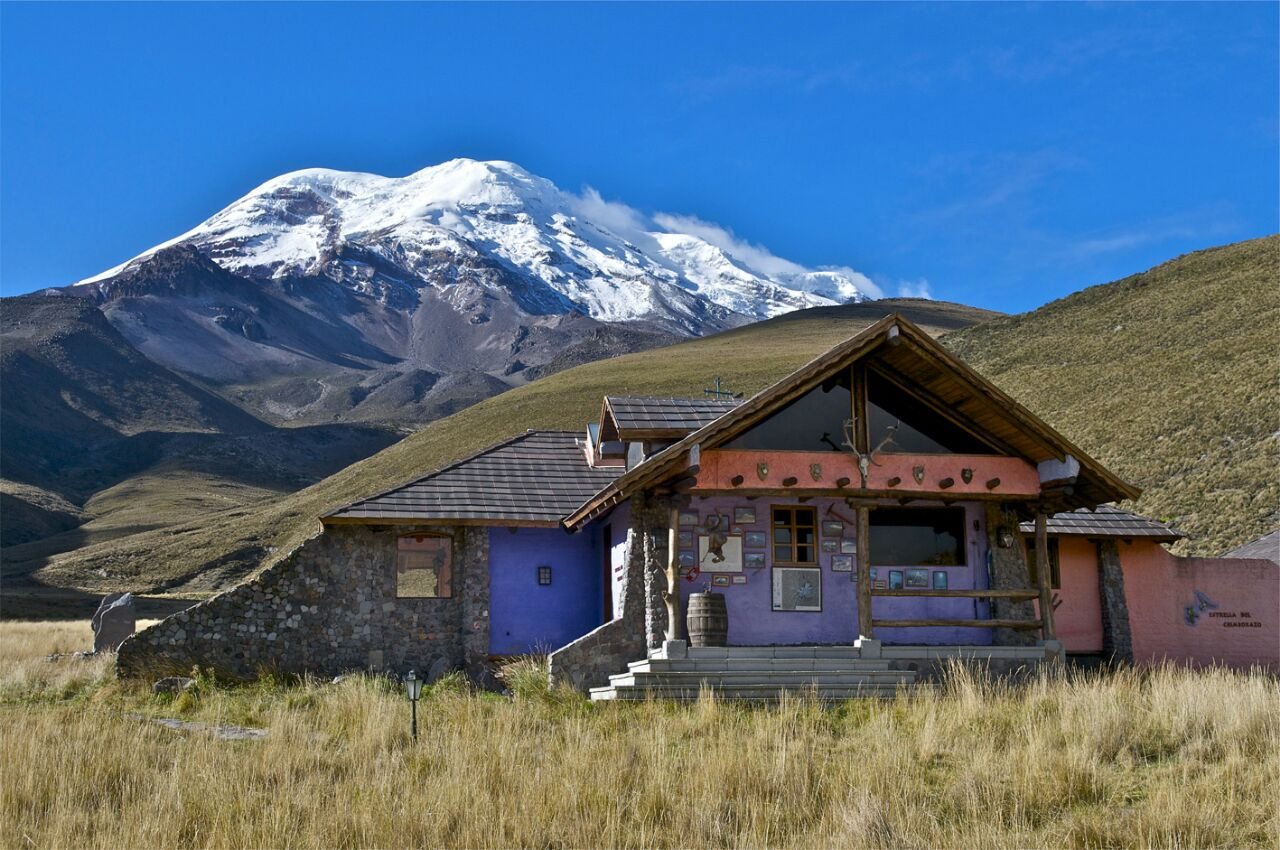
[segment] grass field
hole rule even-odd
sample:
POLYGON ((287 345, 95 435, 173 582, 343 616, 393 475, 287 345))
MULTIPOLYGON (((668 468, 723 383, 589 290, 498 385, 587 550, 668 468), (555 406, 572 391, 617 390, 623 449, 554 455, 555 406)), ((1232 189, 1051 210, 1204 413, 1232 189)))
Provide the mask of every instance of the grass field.
POLYGON ((772 708, 747 708, 705 699, 688 707, 660 703, 591 705, 573 693, 550 691, 531 662, 509 673, 514 698, 470 693, 455 679, 438 686, 420 703, 421 740, 409 740, 407 705, 392 684, 372 678, 226 688, 206 680, 178 698, 152 696, 146 683, 120 683, 110 676, 110 659, 44 661, 44 655, 86 645, 86 624, 0 623, 0 839, 2 847, 364 847, 368 846, 565 847, 1275 847, 1280 839, 1280 688, 1273 677, 1220 670, 1095 673, 1050 677, 1018 687, 985 684, 959 672, 938 691, 829 706, 797 699, 772 708), (263 741, 225 741, 205 732, 178 732, 149 721, 150 716, 267 728, 263 741))

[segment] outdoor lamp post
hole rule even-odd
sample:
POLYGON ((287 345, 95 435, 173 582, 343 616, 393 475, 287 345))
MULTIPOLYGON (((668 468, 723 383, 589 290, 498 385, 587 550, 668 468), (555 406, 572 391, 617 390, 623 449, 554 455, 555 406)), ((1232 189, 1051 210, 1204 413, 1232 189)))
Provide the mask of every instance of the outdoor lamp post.
POLYGON ((403 680, 407 697, 411 704, 411 730, 412 740, 416 742, 417 736, 416 704, 419 699, 423 682, 417 676, 416 671, 410 670, 403 680))

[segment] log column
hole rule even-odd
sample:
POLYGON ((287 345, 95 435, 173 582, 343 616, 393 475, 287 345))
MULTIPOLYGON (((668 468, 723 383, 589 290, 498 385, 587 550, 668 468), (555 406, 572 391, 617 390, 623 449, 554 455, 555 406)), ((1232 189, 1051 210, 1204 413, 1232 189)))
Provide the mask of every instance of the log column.
POLYGON ((1055 639, 1051 582, 1051 566, 1050 562, 1047 529, 1047 516, 1043 509, 1038 509, 1035 519, 1035 545, 1039 592, 1039 600, 1043 637, 1046 641, 1055 639))
POLYGON ((682 612, 682 600, 679 586, 680 574, 678 537, 679 515, 680 511, 677 500, 673 500, 673 505, 669 511, 668 560, 666 572, 667 588, 661 594, 666 605, 667 613, 667 624, 664 639, 669 642, 683 639, 684 619, 682 612))
POLYGON ((859 506, 856 510, 857 568, 858 587, 857 592, 859 631, 861 638, 870 640, 874 638, 874 630, 872 622, 872 591, 870 573, 870 542, 869 507, 859 506))

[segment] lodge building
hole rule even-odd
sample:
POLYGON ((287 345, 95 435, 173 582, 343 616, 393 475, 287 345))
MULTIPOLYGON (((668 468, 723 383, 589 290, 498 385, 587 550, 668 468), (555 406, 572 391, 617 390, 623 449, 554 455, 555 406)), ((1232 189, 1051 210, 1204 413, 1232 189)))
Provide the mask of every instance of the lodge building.
POLYGON ((1279 667, 1280 567, 1268 559, 1180 559, 1163 548, 1179 532, 1110 505, 1139 497, 1138 489, 1115 475, 901 316, 892 314, 748 400, 606 397, 598 420, 582 432, 530 431, 402 486, 352 503, 321 518, 322 532, 258 577, 130 638, 119 650, 120 672, 138 674, 202 666, 245 678, 267 669, 290 673, 464 669, 484 681, 497 658, 533 652, 548 652, 551 677, 603 698, 691 695, 706 685, 733 696, 766 697, 782 688, 810 687, 829 697, 881 693, 933 674, 951 657, 971 659, 998 673, 1026 671, 1076 652, 1141 663, 1165 660, 1279 667), (1257 627, 1221 627, 1227 621, 1255 623, 1257 627))

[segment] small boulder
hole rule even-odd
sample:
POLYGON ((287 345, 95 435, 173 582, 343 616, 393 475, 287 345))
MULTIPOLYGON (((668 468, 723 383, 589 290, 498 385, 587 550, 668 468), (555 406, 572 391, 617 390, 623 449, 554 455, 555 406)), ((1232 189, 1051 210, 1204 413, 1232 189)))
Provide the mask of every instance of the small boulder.
POLYGON ((136 612, 132 593, 113 593, 105 597, 100 604, 91 621, 94 634, 94 652, 115 651, 123 641, 136 631, 136 612))
POLYGON ((193 678, 177 676, 173 676, 157 680, 153 685, 153 694, 177 694, 187 690, 195 686, 195 681, 193 678))
POLYGON ((427 685, 432 685, 448 674, 453 671, 454 667, 446 656, 440 656, 433 662, 428 671, 425 681, 427 685))

